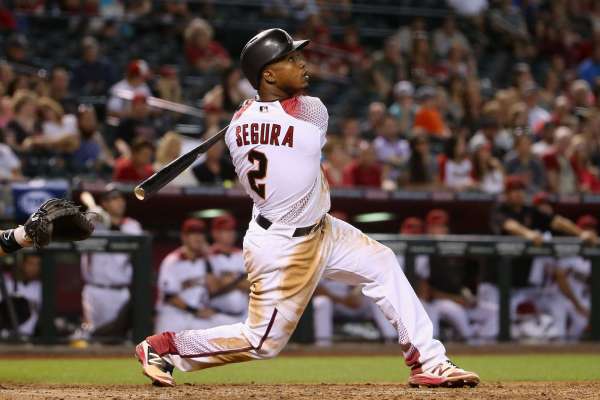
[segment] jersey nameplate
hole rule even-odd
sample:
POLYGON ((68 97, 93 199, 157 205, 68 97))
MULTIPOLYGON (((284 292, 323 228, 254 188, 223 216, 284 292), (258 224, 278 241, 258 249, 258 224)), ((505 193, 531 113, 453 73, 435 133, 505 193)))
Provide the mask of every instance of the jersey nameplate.
POLYGON ((236 126, 236 142, 239 147, 249 145, 254 145, 258 144, 278 146, 287 146, 293 149, 294 139, 294 126, 290 125, 286 130, 281 141, 280 140, 283 130, 282 126, 278 124, 268 123, 247 123, 236 126))

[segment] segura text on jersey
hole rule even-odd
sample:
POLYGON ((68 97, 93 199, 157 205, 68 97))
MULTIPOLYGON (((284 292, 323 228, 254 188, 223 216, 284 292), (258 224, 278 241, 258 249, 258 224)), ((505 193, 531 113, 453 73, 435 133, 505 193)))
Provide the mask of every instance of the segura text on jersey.
POLYGON ((236 126, 235 130, 236 134, 236 142, 239 147, 247 145, 252 145, 261 144, 279 146, 287 146, 292 148, 294 143, 294 126, 290 125, 285 132, 281 141, 280 142, 280 137, 283 131, 281 125, 272 123, 246 123, 236 126))

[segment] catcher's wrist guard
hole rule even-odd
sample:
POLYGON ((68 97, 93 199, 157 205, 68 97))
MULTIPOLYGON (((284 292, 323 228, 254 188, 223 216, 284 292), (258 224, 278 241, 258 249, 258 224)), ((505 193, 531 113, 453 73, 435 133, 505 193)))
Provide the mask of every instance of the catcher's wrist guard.
POLYGON ((10 229, 5 231, 0 234, 0 246, 4 252, 7 254, 15 252, 21 249, 23 246, 20 245, 15 238, 14 229, 10 229))

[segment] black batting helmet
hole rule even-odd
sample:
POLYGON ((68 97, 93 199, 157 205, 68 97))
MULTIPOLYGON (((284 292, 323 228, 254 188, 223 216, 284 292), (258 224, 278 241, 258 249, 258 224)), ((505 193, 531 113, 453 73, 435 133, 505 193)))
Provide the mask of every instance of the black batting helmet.
POLYGON ((290 35, 284 30, 278 28, 274 28, 260 32, 248 41, 241 52, 241 66, 244 74, 254 88, 258 89, 260 82, 260 74, 265 66, 284 57, 294 51, 301 49, 311 41, 307 40, 294 41, 290 35))

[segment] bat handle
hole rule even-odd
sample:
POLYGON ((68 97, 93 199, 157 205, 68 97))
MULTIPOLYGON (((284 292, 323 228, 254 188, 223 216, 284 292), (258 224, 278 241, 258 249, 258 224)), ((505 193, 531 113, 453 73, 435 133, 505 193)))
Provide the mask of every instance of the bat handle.
POLYGON ((134 190, 135 197, 139 200, 144 200, 146 194, 144 189, 140 186, 136 186, 134 190))

